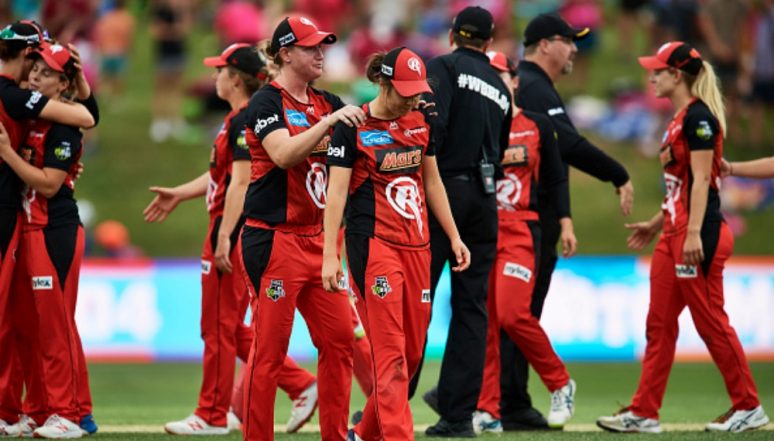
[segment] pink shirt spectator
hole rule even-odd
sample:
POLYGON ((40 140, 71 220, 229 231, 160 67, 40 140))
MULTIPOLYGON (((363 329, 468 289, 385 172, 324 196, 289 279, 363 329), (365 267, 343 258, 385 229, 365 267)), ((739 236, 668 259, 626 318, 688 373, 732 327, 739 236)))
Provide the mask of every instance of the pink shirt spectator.
POLYGON ((241 42, 256 43, 261 40, 268 37, 267 29, 264 20, 264 13, 253 2, 237 0, 224 2, 217 12, 214 22, 214 29, 220 38, 222 46, 227 46, 233 43, 241 42))

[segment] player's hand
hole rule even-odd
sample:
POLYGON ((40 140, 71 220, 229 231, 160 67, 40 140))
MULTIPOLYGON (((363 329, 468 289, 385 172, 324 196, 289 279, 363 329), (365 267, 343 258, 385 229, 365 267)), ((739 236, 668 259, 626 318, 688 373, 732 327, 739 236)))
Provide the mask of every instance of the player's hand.
POLYGON ((729 161, 728 161, 724 158, 721 159, 720 170, 720 175, 722 179, 731 175, 732 167, 729 161))
POLYGON ((366 115, 362 108, 351 105, 346 105, 326 118, 327 124, 332 128, 336 123, 341 122, 345 123, 348 127, 357 127, 363 125, 366 120, 366 115))
POLYGON ((689 232, 686 237, 683 248, 683 262, 688 265, 699 265, 704 259, 703 247, 700 235, 698 232, 692 233, 689 232))
POLYGON ((150 187, 149 191, 156 193, 156 196, 151 203, 143 211, 145 222, 163 222, 167 217, 176 207, 180 203, 181 199, 173 188, 159 187, 150 187))
POLYGON ((75 45, 71 44, 68 44, 68 49, 70 50, 74 63, 77 74, 75 79, 78 96, 78 99, 82 100, 86 100, 92 92, 85 76, 80 55, 75 45))
POLYGON ((230 237, 227 235, 220 235, 219 233, 216 248, 214 255, 216 267, 222 272, 228 273, 232 273, 232 265, 230 257, 231 245, 230 237))
POLYGON ((339 284, 343 277, 343 272, 339 258, 335 255, 331 256, 323 256, 322 277, 323 288, 329 292, 336 292, 340 291, 339 284))
POLYGON ((577 252, 577 239, 575 235, 571 218, 560 219, 561 227, 561 232, 560 239, 562 246, 562 253, 564 258, 572 257, 577 252))
POLYGON ((431 117, 435 117, 439 114, 436 109, 436 103, 432 101, 427 101, 423 99, 419 99, 416 109, 422 111, 427 115, 431 117))
POLYGON ((85 166, 83 162, 79 161, 76 165, 76 168, 75 173, 76 173, 75 180, 81 179, 80 178, 85 168, 85 166))
POLYGON ((455 255, 457 266, 453 266, 451 269, 456 272, 460 272, 468 269, 471 263, 471 257, 470 252, 467 246, 462 242, 461 238, 458 237, 451 241, 451 250, 455 255))
POLYGON ((630 215, 631 213, 634 201, 634 190, 633 185, 630 180, 624 184, 619 187, 617 187, 616 192, 619 196, 620 204, 620 208, 623 215, 626 216, 630 215))
POLYGON ((627 229, 631 230, 631 232, 627 239, 627 247, 633 250, 640 250, 649 244, 655 238, 659 231, 659 229, 650 222, 639 222, 637 223, 629 223, 624 225, 627 229))

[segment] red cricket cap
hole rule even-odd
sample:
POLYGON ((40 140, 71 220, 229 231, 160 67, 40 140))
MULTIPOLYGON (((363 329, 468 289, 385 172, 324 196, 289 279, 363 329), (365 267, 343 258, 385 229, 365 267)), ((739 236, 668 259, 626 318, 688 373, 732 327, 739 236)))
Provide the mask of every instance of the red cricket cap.
POLYGON ((332 44, 337 41, 337 37, 333 33, 320 31, 316 25, 306 17, 300 16, 287 17, 278 25, 273 34, 271 45, 271 53, 276 54, 280 48, 295 45, 305 47, 313 47, 322 43, 327 44, 332 44))
POLYGON ((500 72, 506 72, 515 77, 518 73, 517 66, 514 60, 509 57, 507 57, 504 53, 496 51, 489 51, 485 54, 489 57, 490 65, 500 72))
POLYGON ((427 82, 427 74, 425 66, 420 57, 412 51, 404 47, 399 47, 392 50, 385 55, 381 68, 381 73, 384 77, 389 79, 399 94, 404 97, 410 97, 427 92, 431 94, 432 90, 427 82))
POLYGON ((234 43, 226 48, 219 56, 205 58, 203 62, 205 66, 214 67, 220 67, 231 66, 250 75, 257 76, 261 73, 267 62, 255 46, 245 43, 234 43))
POLYGON ((37 51, 30 55, 34 55, 40 56, 49 67, 53 70, 63 73, 68 76, 72 76, 75 71, 74 60, 71 53, 68 48, 57 43, 52 44, 47 42, 42 42, 37 51))
POLYGON ((650 70, 657 70, 670 68, 676 68, 694 76, 699 74, 703 66, 703 61, 699 52, 694 48, 686 43, 678 41, 664 43, 658 50, 656 54, 652 56, 639 57, 638 60, 641 66, 650 70))

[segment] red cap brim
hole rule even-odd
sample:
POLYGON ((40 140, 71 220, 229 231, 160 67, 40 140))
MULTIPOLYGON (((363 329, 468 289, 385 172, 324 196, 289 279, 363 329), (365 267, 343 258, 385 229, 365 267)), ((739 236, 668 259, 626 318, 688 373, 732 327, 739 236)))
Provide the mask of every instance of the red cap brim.
POLYGON ((650 70, 656 70, 669 68, 670 66, 659 59, 655 56, 646 56, 644 57, 639 57, 638 60, 640 65, 644 68, 650 70))
POLYGON ((432 90, 426 80, 403 81, 391 80, 392 84, 400 96, 407 98, 423 93, 431 93, 432 90))
POLYGON ((58 72, 64 73, 64 67, 59 64, 58 62, 45 52, 41 51, 38 53, 47 65, 52 69, 58 72))
POLYGON ((305 47, 313 47, 318 45, 322 43, 327 44, 332 44, 336 42, 337 38, 335 34, 327 32, 318 31, 318 32, 311 34, 296 42, 294 44, 298 46, 305 47))
POLYGON ((227 65, 228 63, 223 59, 219 56, 215 56, 217 57, 208 57, 203 60, 203 64, 206 66, 211 67, 223 67, 227 65))

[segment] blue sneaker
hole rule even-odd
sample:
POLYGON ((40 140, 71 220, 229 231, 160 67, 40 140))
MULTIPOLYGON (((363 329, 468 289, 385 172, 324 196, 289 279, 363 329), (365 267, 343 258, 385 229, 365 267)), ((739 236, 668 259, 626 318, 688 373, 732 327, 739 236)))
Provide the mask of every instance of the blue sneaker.
POLYGON ((362 440, 354 431, 354 429, 349 429, 347 435, 347 441, 362 441, 362 440))
POLYGON ((98 430, 98 426, 96 423, 92 414, 88 414, 81 419, 79 425, 82 430, 83 430, 84 434, 91 435, 95 434, 98 430))

